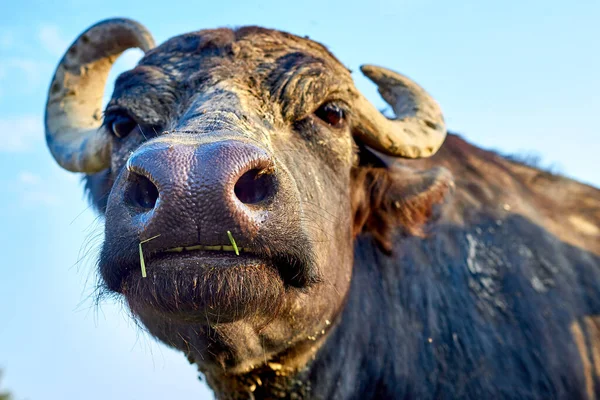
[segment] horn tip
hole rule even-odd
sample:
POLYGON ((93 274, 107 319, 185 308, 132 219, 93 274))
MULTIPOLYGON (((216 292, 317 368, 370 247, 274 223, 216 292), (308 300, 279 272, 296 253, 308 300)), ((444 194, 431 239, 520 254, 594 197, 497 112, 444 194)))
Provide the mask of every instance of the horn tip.
POLYGON ((392 83, 399 83, 403 84, 407 79, 406 77, 392 70, 382 67, 370 64, 365 64, 360 67, 362 73, 372 81, 380 86, 392 83))
POLYGON ((360 66, 360 68, 361 72, 366 76, 372 79, 372 76, 376 74, 376 73, 379 68, 381 68, 371 64, 364 64, 360 66))

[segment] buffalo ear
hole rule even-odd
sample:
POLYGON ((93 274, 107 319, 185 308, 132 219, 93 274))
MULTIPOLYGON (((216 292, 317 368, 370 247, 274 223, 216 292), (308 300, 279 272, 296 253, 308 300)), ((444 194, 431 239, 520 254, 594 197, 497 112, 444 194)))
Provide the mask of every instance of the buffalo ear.
POLYGON ((452 196, 454 185, 453 175, 446 169, 441 167, 424 170, 417 170, 397 164, 393 164, 387 168, 355 167, 352 171, 352 201, 354 220, 353 234, 370 233, 381 249, 387 254, 391 254, 393 246, 393 236, 398 229, 403 236, 424 236, 427 223, 435 221, 440 217, 443 207, 452 196))

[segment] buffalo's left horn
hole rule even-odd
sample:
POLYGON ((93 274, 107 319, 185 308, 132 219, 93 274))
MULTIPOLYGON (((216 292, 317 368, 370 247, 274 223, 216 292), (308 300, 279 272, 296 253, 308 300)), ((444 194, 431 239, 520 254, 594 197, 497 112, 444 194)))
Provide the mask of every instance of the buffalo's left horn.
POLYGON ((137 47, 145 52, 155 46, 153 38, 144 26, 134 21, 126 19, 110 19, 98 23, 89 28, 76 39, 65 54, 57 68, 50 87, 46 106, 45 123, 47 144, 56 160, 63 168, 75 172, 95 173, 107 168, 110 161, 110 139, 106 131, 100 128, 102 100, 107 78, 113 63, 124 50, 137 47))
POLYGON ((431 156, 437 151, 444 141, 446 134, 446 129, 442 113, 438 104, 424 89, 408 78, 393 71, 380 67, 368 65, 363 65, 360 70, 378 86, 379 92, 384 99, 394 109, 396 119, 388 119, 382 114, 363 96, 359 93, 356 111, 358 119, 355 135, 365 144, 388 155, 407 158, 422 158, 431 156))

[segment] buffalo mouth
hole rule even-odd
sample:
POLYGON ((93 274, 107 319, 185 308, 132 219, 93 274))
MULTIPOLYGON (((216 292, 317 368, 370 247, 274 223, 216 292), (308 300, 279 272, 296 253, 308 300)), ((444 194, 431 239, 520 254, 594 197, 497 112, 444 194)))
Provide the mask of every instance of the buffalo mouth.
POLYGON ((117 291, 124 295, 133 312, 143 317, 159 317, 194 323, 205 323, 212 324, 250 317, 274 315, 290 291, 303 289, 315 281, 309 272, 311 268, 306 261, 294 254, 288 253, 278 253, 245 247, 239 248, 237 255, 232 245, 196 245, 174 247, 144 254, 146 273, 146 277, 142 276, 139 264, 118 268, 123 272, 118 279, 120 283, 117 291))
POLYGON ((212 251, 231 252, 235 252, 239 257, 239 253, 252 253, 252 250, 248 248, 238 248, 231 245, 194 245, 190 246, 180 247, 171 248, 164 251, 170 253, 177 253, 195 251, 212 251))

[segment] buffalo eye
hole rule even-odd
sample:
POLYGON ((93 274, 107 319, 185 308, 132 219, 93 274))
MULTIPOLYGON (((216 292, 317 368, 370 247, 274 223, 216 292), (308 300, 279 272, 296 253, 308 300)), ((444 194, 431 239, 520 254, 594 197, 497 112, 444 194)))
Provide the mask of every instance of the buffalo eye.
POLYGON ((132 131, 134 130, 137 124, 131 117, 124 115, 118 115, 113 119, 109 122, 108 126, 112 133, 119 138, 122 138, 126 136, 132 131))
POLYGON ((345 118, 345 112, 341 107, 334 103, 328 102, 319 107, 315 113, 316 116, 325 122, 333 127, 339 128, 343 125, 345 118))

